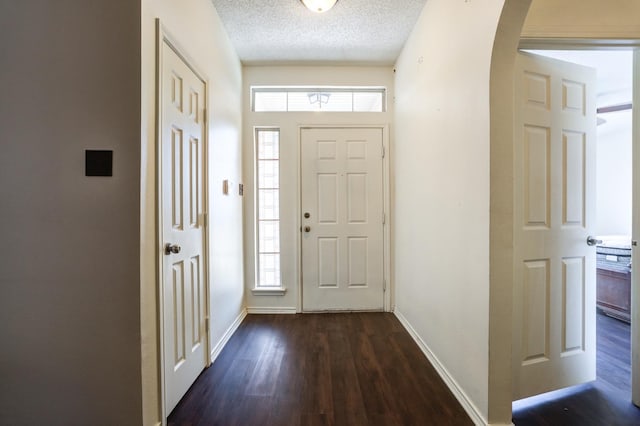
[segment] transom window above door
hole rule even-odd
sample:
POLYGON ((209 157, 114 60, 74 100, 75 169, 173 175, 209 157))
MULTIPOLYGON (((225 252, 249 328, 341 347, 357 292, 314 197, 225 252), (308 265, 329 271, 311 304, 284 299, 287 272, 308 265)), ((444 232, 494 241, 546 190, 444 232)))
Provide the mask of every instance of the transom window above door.
POLYGON ((386 108, 386 87, 351 87, 299 86, 252 86, 251 91, 251 99, 252 111, 257 112, 308 112, 315 111, 338 112, 384 112, 386 108))

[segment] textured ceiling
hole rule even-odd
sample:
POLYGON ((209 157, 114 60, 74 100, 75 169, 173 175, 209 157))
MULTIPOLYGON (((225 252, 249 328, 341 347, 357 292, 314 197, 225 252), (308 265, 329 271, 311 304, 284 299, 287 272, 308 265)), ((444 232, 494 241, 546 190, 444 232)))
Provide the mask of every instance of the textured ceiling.
POLYGON ((424 5, 427 0, 338 0, 334 8, 322 14, 312 13, 298 0, 212 0, 215 7, 242 62, 246 64, 277 63, 311 63, 391 64, 395 62, 424 5))

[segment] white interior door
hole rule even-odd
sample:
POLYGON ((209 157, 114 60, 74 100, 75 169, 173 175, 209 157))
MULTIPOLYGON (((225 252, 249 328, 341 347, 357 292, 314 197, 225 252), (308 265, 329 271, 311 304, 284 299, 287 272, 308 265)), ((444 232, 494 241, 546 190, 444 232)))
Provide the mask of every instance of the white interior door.
POLYGON ((384 297, 383 250, 383 137, 381 128, 307 128, 301 130, 301 198, 303 311, 342 310, 382 310, 384 297))
POLYGON ((162 234, 160 240, 163 252, 162 281, 165 400, 166 414, 171 411, 207 364, 205 279, 204 182, 205 83, 192 71, 167 43, 162 42, 161 103, 161 184, 162 234))
POLYGON ((596 70, 529 54, 518 54, 515 70, 515 135, 514 276, 513 395, 517 399, 594 380, 596 376, 595 303, 595 247, 587 245, 587 239, 595 224, 596 86, 596 70))

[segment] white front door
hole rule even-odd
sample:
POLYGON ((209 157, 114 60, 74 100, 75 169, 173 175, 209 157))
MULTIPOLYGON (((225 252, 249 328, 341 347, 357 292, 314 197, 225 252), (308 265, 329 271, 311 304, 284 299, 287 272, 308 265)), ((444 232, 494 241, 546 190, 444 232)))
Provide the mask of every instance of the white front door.
POLYGON ((301 132, 301 198, 303 311, 342 310, 382 310, 384 306, 383 235, 383 133, 381 128, 303 128, 301 132))
POLYGON ((594 380, 596 376, 595 301, 595 247, 587 245, 587 239, 595 225, 596 85, 595 70, 581 66, 528 54, 518 54, 515 70, 515 136, 514 270, 513 397, 517 399, 594 380))
POLYGON ((205 93, 205 84, 185 63, 166 42, 162 42, 161 97, 161 138, 160 142, 161 172, 161 211, 162 223, 160 239, 162 254, 162 285, 165 405, 167 414, 173 409, 207 364, 205 277, 204 187, 205 93))

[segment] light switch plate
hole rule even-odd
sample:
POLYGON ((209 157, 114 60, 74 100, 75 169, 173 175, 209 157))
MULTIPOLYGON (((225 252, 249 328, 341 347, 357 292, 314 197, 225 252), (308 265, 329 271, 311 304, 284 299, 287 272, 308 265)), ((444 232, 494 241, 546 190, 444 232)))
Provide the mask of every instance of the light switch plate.
POLYGON ((85 176, 96 176, 109 177, 113 175, 113 150, 85 150, 85 176))

